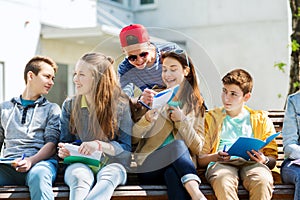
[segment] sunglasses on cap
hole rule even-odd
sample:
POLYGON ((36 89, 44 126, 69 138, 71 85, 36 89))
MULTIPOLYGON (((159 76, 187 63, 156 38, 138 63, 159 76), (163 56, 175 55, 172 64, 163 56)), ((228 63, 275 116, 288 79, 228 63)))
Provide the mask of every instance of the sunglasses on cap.
POLYGON ((187 52, 185 50, 181 49, 176 49, 169 51, 177 54, 179 54, 179 55, 184 53, 185 55, 186 60, 188 68, 189 66, 189 60, 187 54, 187 52))
POLYGON ((144 58, 148 56, 149 54, 149 52, 143 52, 137 55, 132 55, 128 56, 128 60, 132 62, 136 61, 138 57, 138 56, 142 58, 144 58))

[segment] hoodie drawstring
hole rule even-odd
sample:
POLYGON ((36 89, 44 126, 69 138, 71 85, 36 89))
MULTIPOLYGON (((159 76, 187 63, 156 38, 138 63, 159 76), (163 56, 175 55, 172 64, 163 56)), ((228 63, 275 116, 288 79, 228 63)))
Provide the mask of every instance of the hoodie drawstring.
POLYGON ((32 105, 33 108, 34 106, 34 110, 31 118, 30 124, 28 130, 28 132, 30 132, 32 124, 32 121, 34 121, 34 117, 36 113, 37 107, 40 105, 38 104, 33 105, 35 106, 32 105))
POLYGON ((29 105, 24 108, 21 121, 22 124, 25 124, 26 120, 26 118, 27 112, 29 108, 34 108, 34 112, 33 115, 34 117, 35 109, 38 105, 39 104, 31 104, 33 105, 29 105))
POLYGON ((5 128, 5 133, 7 133, 7 129, 10 122, 11 121, 14 114, 16 107, 17 109, 17 104, 15 104, 13 110, 10 115, 5 128))

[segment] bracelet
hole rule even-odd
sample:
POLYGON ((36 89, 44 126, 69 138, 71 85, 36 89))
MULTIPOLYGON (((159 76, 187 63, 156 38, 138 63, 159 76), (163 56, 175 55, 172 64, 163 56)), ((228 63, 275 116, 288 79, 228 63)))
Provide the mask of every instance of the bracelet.
POLYGON ((270 161, 270 159, 266 156, 265 155, 266 160, 264 164, 265 164, 267 167, 270 161))
POLYGON ((102 146, 100 141, 98 140, 94 140, 98 145, 98 149, 96 150, 102 151, 102 146))

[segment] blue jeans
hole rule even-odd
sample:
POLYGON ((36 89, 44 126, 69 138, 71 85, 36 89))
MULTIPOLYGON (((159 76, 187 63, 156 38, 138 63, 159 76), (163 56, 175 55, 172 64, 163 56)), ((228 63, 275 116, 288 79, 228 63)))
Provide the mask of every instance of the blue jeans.
POLYGON ((0 165, 0 186, 11 185, 25 185, 29 187, 30 194, 31 200, 53 200, 54 196, 52 188, 52 184, 56 178, 56 174, 58 165, 57 160, 53 159, 48 159, 50 160, 41 161, 35 164, 29 171, 25 173, 17 172, 14 168, 9 165, 3 164, 0 165))
POLYGON ((99 200, 110 200, 113 193, 116 187, 121 184, 125 184, 127 179, 126 169, 121 164, 113 163, 106 166, 99 171, 96 176, 97 181, 95 183, 95 178, 94 174, 90 168, 86 165, 81 163, 75 163, 68 166, 65 172, 65 176, 64 177, 65 183, 69 186, 70 190, 70 200, 92 200, 96 199, 99 200))
POLYGON ((164 152, 163 157, 161 154, 156 156, 156 152, 151 153, 144 162, 142 167, 145 166, 151 166, 154 162, 158 163, 163 159, 172 159, 171 157, 177 156, 177 159, 168 165, 160 169, 153 171, 146 172, 138 174, 140 179, 143 184, 166 184, 167 188, 168 198, 171 200, 175 200, 179 199, 183 200, 187 199, 190 200, 191 198, 184 187, 183 184, 191 180, 197 180, 200 185, 200 180, 198 176, 197 177, 197 172, 193 162, 192 162, 189 151, 185 144, 182 140, 176 140, 164 147, 164 152))
POLYGON ((281 173, 281 177, 283 182, 285 183, 294 184, 295 186, 294 200, 296 200, 300 199, 300 166, 298 165, 293 164, 289 166, 289 165, 292 160, 290 159, 285 159, 283 163, 282 162, 281 173))

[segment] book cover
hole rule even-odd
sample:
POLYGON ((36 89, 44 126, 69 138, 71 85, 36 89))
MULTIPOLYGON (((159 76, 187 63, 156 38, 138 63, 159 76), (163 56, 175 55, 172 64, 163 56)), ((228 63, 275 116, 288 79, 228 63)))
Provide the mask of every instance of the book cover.
POLYGON ((234 156, 238 156, 244 158, 245 160, 249 160, 250 156, 247 153, 247 151, 249 151, 253 150, 258 151, 268 144, 280 134, 280 132, 278 132, 270 136, 264 141, 261 140, 256 138, 243 137, 239 137, 236 141, 230 148, 227 152, 229 155, 234 156))
POLYGON ((65 148, 70 151, 70 156, 69 156, 63 159, 65 164, 69 164, 77 162, 83 163, 88 165, 99 166, 101 157, 102 156, 102 152, 100 151, 96 151, 94 152, 90 155, 84 155, 79 153, 78 150, 79 146, 71 144, 65 144, 65 148))
POLYGON ((154 108, 158 108, 162 107, 171 101, 178 91, 179 89, 179 84, 171 88, 169 88, 160 92, 155 95, 153 101, 152 105, 152 109, 154 108))
POLYGON ((15 159, 16 158, 0 158, 0 163, 3 164, 13 164, 15 159))

